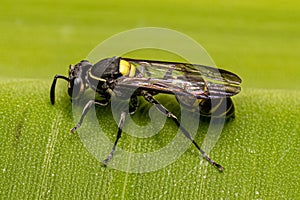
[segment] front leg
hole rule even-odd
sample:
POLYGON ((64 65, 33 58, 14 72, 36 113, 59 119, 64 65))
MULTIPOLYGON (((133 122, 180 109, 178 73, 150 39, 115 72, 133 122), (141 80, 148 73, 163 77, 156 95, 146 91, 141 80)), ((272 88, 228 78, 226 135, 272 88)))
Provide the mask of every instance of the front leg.
POLYGON ((206 160, 210 162, 210 164, 211 164, 216 167, 221 171, 225 170, 224 169, 221 165, 217 163, 213 160, 205 153, 191 136, 189 132, 183 127, 180 124, 180 123, 175 115, 169 111, 162 105, 156 100, 153 97, 150 93, 146 92, 145 91, 143 95, 145 99, 146 100, 156 106, 157 109, 165 115, 173 120, 177 126, 185 136, 186 137, 190 140, 199 151, 202 155, 202 156, 206 158, 206 160))
POLYGON ((95 105, 106 106, 108 104, 108 100, 106 99, 102 101, 100 101, 90 100, 85 106, 82 113, 81 117, 79 121, 76 125, 76 126, 71 129, 70 132, 73 133, 80 127, 84 119, 84 118, 89 111, 92 106, 95 105))

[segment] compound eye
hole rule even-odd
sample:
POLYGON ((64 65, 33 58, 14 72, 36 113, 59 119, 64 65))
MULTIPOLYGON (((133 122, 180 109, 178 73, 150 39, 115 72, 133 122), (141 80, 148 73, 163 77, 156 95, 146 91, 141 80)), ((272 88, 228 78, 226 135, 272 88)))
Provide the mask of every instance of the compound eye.
POLYGON ((70 80, 68 88, 68 92, 69 96, 73 99, 77 99, 78 98, 83 94, 85 89, 84 84, 81 78, 74 78, 70 80))

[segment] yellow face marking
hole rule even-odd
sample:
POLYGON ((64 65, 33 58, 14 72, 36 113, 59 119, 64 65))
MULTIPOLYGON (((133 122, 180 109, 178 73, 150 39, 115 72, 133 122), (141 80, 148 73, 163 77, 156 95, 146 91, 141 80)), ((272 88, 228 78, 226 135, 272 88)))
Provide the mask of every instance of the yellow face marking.
POLYGON ((124 76, 128 75, 128 74, 130 71, 131 66, 130 63, 124 60, 120 60, 119 67, 119 72, 124 76))

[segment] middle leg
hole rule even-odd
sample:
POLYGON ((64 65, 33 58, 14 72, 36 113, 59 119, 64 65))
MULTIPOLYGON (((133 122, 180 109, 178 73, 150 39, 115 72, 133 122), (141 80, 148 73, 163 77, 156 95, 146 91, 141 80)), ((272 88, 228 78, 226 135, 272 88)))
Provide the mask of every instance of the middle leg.
POLYGON ((115 142, 114 143, 114 144, 110 153, 105 160, 103 160, 102 164, 104 165, 102 166, 107 166, 107 164, 111 159, 112 158, 114 153, 119 139, 121 138, 122 130, 124 124, 125 118, 127 113, 123 111, 121 114, 121 115, 118 126, 118 131, 115 142))
MULTIPOLYGON (((102 161, 103 166, 107 166, 107 164, 112 158, 114 153, 119 139, 121 138, 122 130, 125 120, 125 118, 128 113, 124 111, 121 114, 121 116, 118 125, 118 132, 114 144, 110 153, 105 160, 102 161)), ((129 106, 129 114, 134 114, 137 109, 138 105, 137 95, 132 95, 130 99, 129 106)))

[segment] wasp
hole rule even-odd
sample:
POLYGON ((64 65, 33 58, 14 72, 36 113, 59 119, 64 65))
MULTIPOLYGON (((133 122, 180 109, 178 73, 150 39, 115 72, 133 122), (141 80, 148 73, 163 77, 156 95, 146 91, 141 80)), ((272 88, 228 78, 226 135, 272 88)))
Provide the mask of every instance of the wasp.
POLYGON ((94 65, 85 59, 74 65, 70 65, 68 77, 61 75, 55 75, 52 84, 50 91, 50 98, 52 105, 55 103, 55 88, 57 79, 62 79, 68 81, 68 93, 72 100, 77 99, 83 96, 86 89, 90 88, 96 92, 101 98, 101 100, 94 99, 89 101, 83 109, 81 117, 78 123, 70 130, 73 134, 81 125, 87 113, 93 105, 105 106, 109 104, 112 96, 129 101, 129 110, 121 112, 116 138, 112 148, 106 159, 102 163, 104 167, 113 157, 118 142, 122 134, 122 129, 126 115, 135 113, 138 107, 138 96, 142 97, 148 102, 154 105, 161 113, 174 121, 174 122, 188 140, 189 139, 207 161, 221 171, 225 168, 213 160, 200 147, 192 137, 190 133, 180 124, 177 117, 154 98, 155 94, 172 94, 176 96, 177 100, 188 107, 199 106, 200 115, 207 117, 215 116, 217 117, 234 118, 234 105, 232 101, 231 96, 238 94, 241 90, 240 86, 241 80, 238 75, 225 70, 203 65, 186 63, 146 60, 118 57, 114 57, 101 60, 94 65), (221 109, 222 102, 225 102, 225 109, 221 109), (127 95, 130 89, 135 91, 127 95), (218 102, 213 105, 212 101, 218 102))

